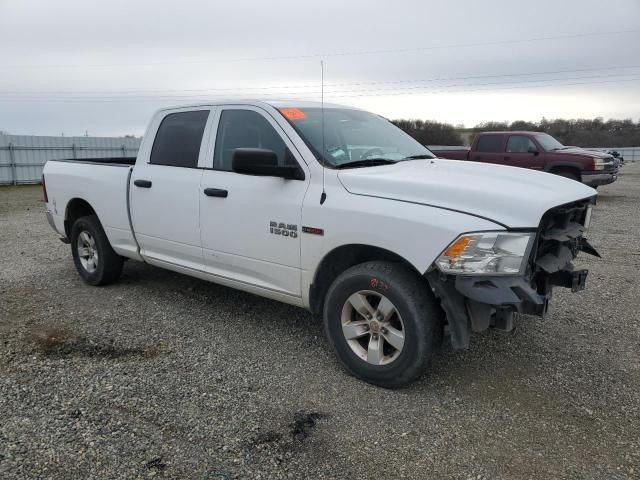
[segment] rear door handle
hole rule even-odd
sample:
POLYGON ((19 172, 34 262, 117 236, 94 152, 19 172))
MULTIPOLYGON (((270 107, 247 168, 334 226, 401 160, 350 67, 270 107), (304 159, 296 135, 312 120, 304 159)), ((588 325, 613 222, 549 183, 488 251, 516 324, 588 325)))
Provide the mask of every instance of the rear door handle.
POLYGON ((137 179, 134 181, 134 185, 138 187, 145 188, 151 188, 152 184, 152 182, 148 180, 141 179, 137 179))
POLYGON ((228 197, 228 191, 223 189, 211 188, 206 188, 203 193, 207 196, 212 197, 219 197, 224 198, 228 197))

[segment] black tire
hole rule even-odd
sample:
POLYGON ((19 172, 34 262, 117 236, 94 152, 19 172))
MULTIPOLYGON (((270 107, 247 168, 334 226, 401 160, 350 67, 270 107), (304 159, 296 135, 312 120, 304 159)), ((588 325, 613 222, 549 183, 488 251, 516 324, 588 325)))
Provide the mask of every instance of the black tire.
POLYGON ((561 170, 559 171, 553 172, 557 175, 560 176, 580 182, 580 175, 572 171, 562 170, 561 170))
MULTIPOLYGON (((408 384, 419 377, 429 365, 432 355, 442 342, 444 319, 444 313, 424 278, 403 264, 384 261, 373 261, 354 266, 342 273, 332 284, 325 299, 324 308, 324 323, 326 335, 343 367, 352 375, 369 383, 386 388, 397 388, 408 384), (343 333, 343 309, 355 318, 360 318, 356 312, 346 305, 350 296, 363 291, 371 291, 375 300, 376 295, 382 295, 390 301, 401 319, 404 338, 404 344, 390 363, 377 365, 369 362, 355 352, 343 333)), ((362 337, 356 341, 366 343, 375 335, 368 333, 369 337, 362 337)))
POLYGON ((109 284, 117 280, 121 274, 123 266, 123 258, 114 251, 96 215, 82 217, 77 219, 73 225, 71 231, 71 250, 75 266, 82 279, 89 285, 97 286, 109 284), (94 241, 97 258, 93 269, 84 266, 80 256, 78 240, 80 236, 83 232, 87 232, 94 241))

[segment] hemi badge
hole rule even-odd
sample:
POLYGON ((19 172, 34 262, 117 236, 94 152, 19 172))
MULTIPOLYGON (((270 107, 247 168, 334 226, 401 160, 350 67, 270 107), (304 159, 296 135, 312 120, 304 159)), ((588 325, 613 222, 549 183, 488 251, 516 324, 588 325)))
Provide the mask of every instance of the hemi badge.
POLYGON ((302 228, 302 232, 305 233, 317 235, 324 235, 324 230, 319 228, 304 226, 302 228))

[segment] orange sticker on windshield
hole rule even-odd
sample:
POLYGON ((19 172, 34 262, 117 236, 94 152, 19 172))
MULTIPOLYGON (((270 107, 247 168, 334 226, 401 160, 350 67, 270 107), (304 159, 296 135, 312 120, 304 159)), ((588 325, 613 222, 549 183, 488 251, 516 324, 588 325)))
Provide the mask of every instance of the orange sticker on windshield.
POLYGON ((278 110, 283 114, 284 117, 290 121, 302 120, 307 118, 306 114, 301 110, 297 108, 283 108, 278 110))

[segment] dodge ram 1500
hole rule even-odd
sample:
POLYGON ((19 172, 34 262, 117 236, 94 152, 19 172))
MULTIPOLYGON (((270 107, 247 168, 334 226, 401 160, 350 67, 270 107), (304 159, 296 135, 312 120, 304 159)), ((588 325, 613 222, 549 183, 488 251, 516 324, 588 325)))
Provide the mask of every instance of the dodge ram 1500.
POLYGON ((415 379, 425 369, 447 326, 454 348, 468 347, 471 332, 493 327, 510 330, 513 312, 544 316, 553 286, 584 289, 587 271, 573 269, 572 261, 580 251, 597 254, 584 237, 597 191, 567 178, 512 167, 437 159, 430 151, 378 115, 353 108, 307 102, 231 101, 161 110, 153 116, 136 158, 49 160, 44 169, 43 184, 48 222, 65 242, 70 243, 73 260, 82 279, 90 285, 104 285, 118 279, 125 259, 137 260, 309 309, 323 318, 327 337, 344 369, 359 378, 384 387, 398 387, 415 379))

